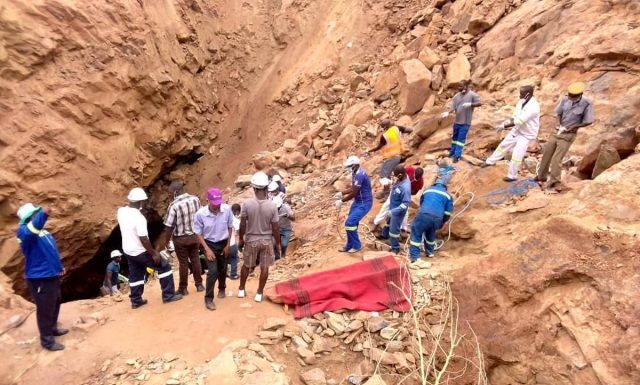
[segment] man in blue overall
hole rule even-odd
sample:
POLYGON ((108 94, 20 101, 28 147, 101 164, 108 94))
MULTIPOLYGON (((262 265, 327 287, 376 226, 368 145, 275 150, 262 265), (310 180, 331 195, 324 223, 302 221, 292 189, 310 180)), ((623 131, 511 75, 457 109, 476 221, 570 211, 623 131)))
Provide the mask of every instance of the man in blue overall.
POLYGON ((420 209, 418 214, 412 223, 409 254, 412 262, 419 260, 420 256, 420 248, 424 236, 424 243, 425 251, 428 257, 434 256, 436 242, 436 231, 442 227, 449 219, 454 209, 453 204, 453 199, 447 191, 448 178, 441 175, 434 185, 424 190, 420 200, 420 209))
POLYGON ((370 179, 366 172, 360 167, 360 159, 356 156, 349 156, 344 164, 345 168, 351 169, 352 173, 352 185, 350 189, 337 195, 335 204, 338 209, 342 206, 342 203, 354 199, 347 218, 345 222, 345 227, 347 238, 346 245, 338 251, 343 252, 354 253, 359 251, 363 248, 358 235, 358 227, 360 222, 372 208, 373 198, 370 179))
POLYGON ((400 253, 400 236, 401 226, 411 201, 411 183, 407 175, 403 165, 397 165, 393 172, 396 180, 391 189, 389 209, 387 223, 382 231, 381 238, 386 239, 390 239, 391 251, 395 253, 400 253))
POLYGON ((69 330, 57 328, 57 323, 61 302, 61 296, 60 277, 64 272, 56 242, 50 233, 43 229, 50 213, 49 208, 37 207, 30 203, 21 206, 17 212, 20 222, 17 232, 17 238, 25 259, 25 275, 29 289, 36 305, 36 314, 41 346, 49 351, 56 351, 65 349, 62 344, 55 342, 54 337, 61 336, 67 334, 69 330))

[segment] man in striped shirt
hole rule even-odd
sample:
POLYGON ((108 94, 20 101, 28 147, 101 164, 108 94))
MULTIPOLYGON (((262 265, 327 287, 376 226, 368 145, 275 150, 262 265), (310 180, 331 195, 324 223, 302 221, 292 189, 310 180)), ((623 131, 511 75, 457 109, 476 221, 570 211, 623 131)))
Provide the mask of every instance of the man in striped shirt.
POLYGON ((162 240, 161 244, 166 248, 172 237, 179 264, 179 283, 177 293, 184 295, 188 294, 187 288, 190 262, 196 288, 198 292, 204 291, 202 276, 201 266, 199 258, 199 243, 196 235, 194 231, 194 216, 200 207, 200 202, 198 198, 185 192, 183 183, 179 181, 173 181, 169 187, 169 192, 173 195, 174 199, 168 208, 164 222, 165 229, 162 235, 162 240))

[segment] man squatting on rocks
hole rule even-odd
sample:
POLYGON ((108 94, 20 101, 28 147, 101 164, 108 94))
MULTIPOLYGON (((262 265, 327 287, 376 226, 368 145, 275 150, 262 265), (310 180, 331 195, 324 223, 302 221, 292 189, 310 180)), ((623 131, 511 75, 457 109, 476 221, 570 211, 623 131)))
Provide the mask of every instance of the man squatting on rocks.
POLYGON ((64 345, 55 341, 55 337, 62 336, 68 333, 67 329, 58 328, 57 324, 61 302, 60 276, 64 274, 65 270, 61 262, 59 251, 55 239, 44 227, 51 213, 48 207, 36 207, 31 202, 21 206, 17 213, 20 220, 17 232, 17 238, 25 259, 25 276, 29 290, 35 302, 37 323, 40 335, 40 343, 43 348, 52 351, 64 350, 64 345))

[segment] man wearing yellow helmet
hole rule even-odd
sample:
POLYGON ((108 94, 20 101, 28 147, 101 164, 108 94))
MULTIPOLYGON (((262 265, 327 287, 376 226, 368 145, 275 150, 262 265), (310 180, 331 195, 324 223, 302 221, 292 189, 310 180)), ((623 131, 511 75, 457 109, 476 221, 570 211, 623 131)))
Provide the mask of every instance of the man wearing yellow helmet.
POLYGON ((563 159, 576 137, 577 130, 583 127, 591 125, 594 121, 593 108, 591 101, 584 97, 583 94, 586 87, 585 83, 579 82, 569 85, 567 95, 560 102, 555 110, 558 118, 559 125, 555 134, 550 137, 545 147, 544 154, 535 180, 541 183, 545 182, 550 171, 551 176, 547 186, 556 190, 560 190, 561 174, 561 164, 563 159))

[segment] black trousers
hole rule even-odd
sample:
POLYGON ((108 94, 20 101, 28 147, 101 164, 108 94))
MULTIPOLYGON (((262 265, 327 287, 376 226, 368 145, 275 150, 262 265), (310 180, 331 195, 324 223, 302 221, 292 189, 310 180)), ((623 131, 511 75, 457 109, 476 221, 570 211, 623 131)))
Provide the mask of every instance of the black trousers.
POLYGON ((214 298, 214 286, 216 281, 218 281, 218 290, 223 292, 226 288, 227 260, 223 253, 224 248, 227 243, 227 239, 219 242, 211 242, 204 240, 214 253, 215 257, 215 261, 206 260, 207 264, 207 274, 205 296, 205 302, 211 302, 214 298))
POLYGON ((42 347, 51 347, 54 343, 54 331, 57 330, 57 324, 61 302, 61 295, 60 278, 56 277, 33 279, 27 279, 28 286, 36 305, 36 314, 41 343, 42 347))
POLYGON ((157 266, 149 253, 145 252, 135 256, 126 255, 129 267, 129 273, 130 299, 132 304, 137 305, 142 304, 142 296, 144 291, 145 275, 147 266, 157 271, 162 291, 162 297, 163 301, 167 300, 175 295, 175 289, 172 271, 169 263, 165 260, 161 258, 161 263, 157 266))

